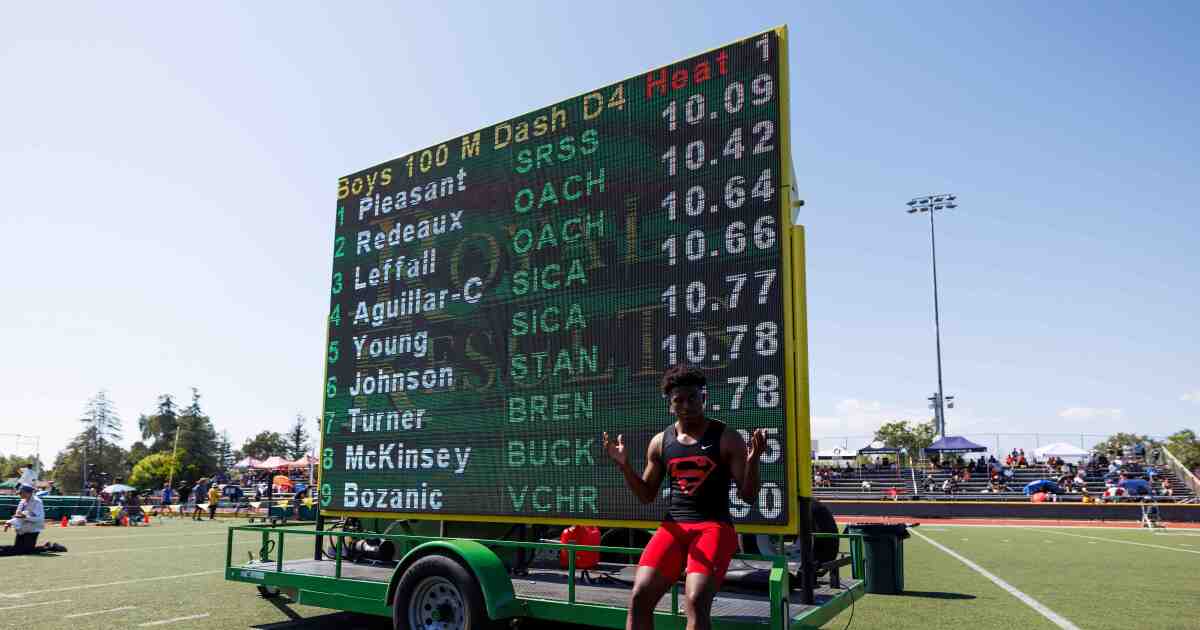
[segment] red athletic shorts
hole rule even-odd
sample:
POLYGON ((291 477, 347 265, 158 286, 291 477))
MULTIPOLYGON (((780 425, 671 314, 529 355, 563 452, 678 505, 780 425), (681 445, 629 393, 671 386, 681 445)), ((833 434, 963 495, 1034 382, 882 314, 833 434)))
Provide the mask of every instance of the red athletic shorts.
POLYGON ((696 522, 663 521, 645 548, 638 565, 655 568, 660 575, 672 580, 678 579, 684 567, 684 558, 687 558, 686 573, 697 573, 713 576, 719 584, 723 579, 733 554, 737 551, 738 543, 736 533, 731 523, 714 521, 696 522))

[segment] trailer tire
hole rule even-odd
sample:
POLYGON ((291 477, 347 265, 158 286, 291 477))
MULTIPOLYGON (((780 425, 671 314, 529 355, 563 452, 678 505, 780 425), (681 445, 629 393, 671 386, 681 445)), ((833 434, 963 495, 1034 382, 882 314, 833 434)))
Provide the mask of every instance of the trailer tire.
MULTIPOLYGON (((760 534, 741 534, 742 552, 763 555, 785 555, 792 561, 798 562, 800 558, 800 551, 796 544, 796 536, 784 536, 784 549, 778 549, 770 535, 760 534)), ((813 533, 837 533, 837 523, 829 507, 814 499, 812 503, 813 533)), ((813 543, 814 559, 820 564, 836 559, 839 547, 839 540, 834 538, 816 538, 813 543)))
POLYGON ((459 562, 445 555, 433 554, 418 559, 409 566, 400 579, 393 602, 393 629, 398 630, 422 630, 440 622, 439 628, 447 630, 482 630, 493 626, 493 622, 488 616, 481 588, 475 576, 459 562))

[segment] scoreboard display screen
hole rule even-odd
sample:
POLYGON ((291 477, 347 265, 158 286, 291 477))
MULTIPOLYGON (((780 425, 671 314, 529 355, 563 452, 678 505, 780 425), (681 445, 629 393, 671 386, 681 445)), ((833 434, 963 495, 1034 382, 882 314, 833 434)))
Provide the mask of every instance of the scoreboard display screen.
POLYGON ((668 483, 652 505, 640 504, 602 448, 602 433, 622 435, 633 468, 643 470, 649 440, 673 421, 658 385, 665 368, 682 362, 702 369, 708 380, 706 413, 746 436, 759 427, 768 433, 758 499, 747 505, 729 488, 735 522, 760 531, 780 531, 795 524, 798 453, 797 424, 808 417, 793 381, 804 367, 793 340, 805 324, 792 307, 790 185, 783 28, 750 37, 338 179, 322 426, 320 501, 324 513, 508 522, 655 524, 666 514, 668 483))

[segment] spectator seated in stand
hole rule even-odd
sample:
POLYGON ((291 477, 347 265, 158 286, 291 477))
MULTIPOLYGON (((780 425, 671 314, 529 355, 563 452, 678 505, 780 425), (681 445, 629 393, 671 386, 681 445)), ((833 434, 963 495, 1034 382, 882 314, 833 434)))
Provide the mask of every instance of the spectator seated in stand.
POLYGON ((861 488, 862 492, 870 492, 872 488, 871 481, 864 479, 861 483, 861 488))
POLYGON ((1002 488, 1005 487, 997 481, 993 480, 985 487, 981 491, 981 493, 986 494, 997 494, 1003 492, 1002 488))
POLYGON ((1128 496, 1127 491, 1122 487, 1115 485, 1113 485, 1106 488, 1102 496, 1102 501, 1117 501, 1128 496))
POLYGON ((1161 482, 1161 494, 1164 496, 1173 496, 1173 490, 1171 486, 1170 480, 1164 477, 1161 482))

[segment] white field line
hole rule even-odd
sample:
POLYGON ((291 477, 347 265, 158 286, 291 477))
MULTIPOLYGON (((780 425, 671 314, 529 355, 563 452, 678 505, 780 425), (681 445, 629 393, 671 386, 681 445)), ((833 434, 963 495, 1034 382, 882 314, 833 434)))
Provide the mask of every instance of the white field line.
POLYGON ((136 606, 124 606, 116 608, 90 612, 78 613, 67 615, 62 618, 69 619, 115 612, 131 610, 136 609, 136 606))
POLYGON ((139 627, 144 627, 164 625, 176 622, 199 619, 210 617, 209 613, 202 613, 204 614, 199 614, 149 622, 139 624, 139 627))
MULTIPOLYGON (((977 528, 1018 529, 1086 529, 1109 530, 1143 530, 1140 524, 1134 523, 1128 526, 1115 526, 1077 525, 1040 525, 1032 524, 1028 525, 982 524, 947 523, 937 523, 932 527, 926 527, 921 524, 921 528, 937 531, 933 528, 977 528)), ((1196 530, 1199 534, 1200 530, 1196 530)))
POLYGON ((1080 630, 1076 625, 1028 595, 1017 589, 1010 584, 963 556, 922 534, 915 529, 909 529, 913 534, 956 559, 983 576, 1005 591, 1030 607, 1057 626, 1065 630, 1080 630))
POLYGON ((225 542, 185 545, 177 545, 148 547, 132 548, 112 549, 106 550, 71 553, 72 556, 118 553, 124 553, 148 551, 178 549, 217 546, 225 546, 225 542))
POLYGON ((55 601, 51 601, 31 603, 22 604, 0 607, 0 611, 4 611, 46 605, 66 603, 72 600, 57 600, 55 601))
MULTIPOLYGON (((157 534, 126 535, 100 536, 75 538, 70 536, 60 538, 67 543, 86 540, 106 540, 129 539, 140 539, 150 537, 176 537, 213 536, 217 535, 226 536, 226 531, 210 532, 189 533, 181 532, 157 534)), ((56 537, 53 535, 57 533, 54 529, 46 528, 42 533, 42 538, 47 539, 56 537)))
POLYGON ((1139 546, 1177 552, 1191 553, 1200 555, 1200 551, 1195 551, 1160 545, 1127 541, 1116 539, 1096 537, 1057 531, 1047 530, 1047 533, 1069 536, 1097 541, 1131 545, 1139 546))
POLYGON ((123 580, 105 583, 77 585, 16 593, 0 594, 0 597, 14 599, 39 594, 108 587, 125 585, 129 584, 164 580, 179 579, 191 577, 220 574, 224 573, 224 569, 206 571, 182 574, 123 580))

